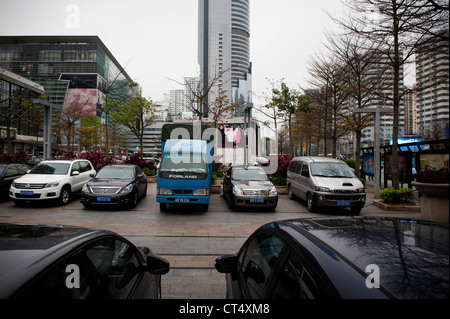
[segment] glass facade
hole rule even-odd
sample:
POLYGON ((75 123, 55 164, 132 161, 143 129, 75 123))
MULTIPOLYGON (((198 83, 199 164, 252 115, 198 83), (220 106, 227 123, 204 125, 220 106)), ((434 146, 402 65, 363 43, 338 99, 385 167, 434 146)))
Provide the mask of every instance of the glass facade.
POLYGON ((19 137, 39 136, 42 130, 43 114, 42 110, 32 103, 33 99, 37 99, 44 93, 42 89, 35 88, 29 85, 30 81, 22 82, 19 76, 0 69, 0 153, 14 152, 18 150, 24 150, 29 153, 35 152, 34 146, 37 142, 37 138, 25 140, 19 137), (8 130, 10 134, 11 149, 8 149, 7 136, 8 130))
POLYGON ((17 37, 8 36, 0 38, 0 67, 32 80, 43 85, 46 92, 50 97, 50 102, 61 106, 64 102, 68 82, 58 80, 62 73, 98 74, 105 79, 108 87, 108 83, 115 83, 116 87, 121 87, 120 92, 115 92, 116 96, 130 95, 134 93, 131 88, 123 83, 131 84, 133 82, 97 36, 77 37, 46 37, 34 36, 17 37))
MULTIPOLYGON (((105 100, 105 94, 111 100, 119 102, 137 94, 139 89, 111 53, 97 36, 0 36, 0 67, 42 85, 48 97, 48 101, 61 109, 65 108, 75 90, 85 93, 90 89, 93 98, 89 101, 97 111, 96 115, 83 116, 81 122, 77 123, 77 127, 86 125, 88 116, 97 127, 101 123, 105 124, 105 114, 102 114, 100 106, 105 100), (83 79, 95 78, 99 80, 90 82, 90 88, 73 86, 73 81, 78 78, 83 79), (65 80, 61 79, 62 75, 65 80)), ((60 133, 57 132, 60 126, 56 121, 57 112, 53 112, 54 119, 53 132, 54 142, 61 145, 64 141, 60 139, 60 133)), ((19 122, 15 124, 22 126, 19 122)))

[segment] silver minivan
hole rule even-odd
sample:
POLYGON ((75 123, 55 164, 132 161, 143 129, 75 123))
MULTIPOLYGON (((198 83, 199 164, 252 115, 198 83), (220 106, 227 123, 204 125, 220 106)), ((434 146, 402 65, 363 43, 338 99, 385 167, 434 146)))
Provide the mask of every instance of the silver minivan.
POLYGON ((365 205, 366 197, 364 186, 347 164, 337 159, 322 157, 294 157, 290 163, 287 174, 287 183, 289 198, 293 199, 297 197, 306 201, 308 210, 312 212, 321 207, 328 207, 343 208, 347 207, 351 209, 352 214, 358 214, 365 205))

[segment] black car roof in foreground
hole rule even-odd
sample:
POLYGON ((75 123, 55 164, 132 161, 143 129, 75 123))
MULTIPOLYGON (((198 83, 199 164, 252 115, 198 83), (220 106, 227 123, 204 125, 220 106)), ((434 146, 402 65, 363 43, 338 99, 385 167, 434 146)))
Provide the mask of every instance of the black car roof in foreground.
POLYGON ((421 298, 449 298, 449 226, 425 221, 380 217, 340 217, 338 218, 311 218, 287 220, 269 223, 259 229, 279 229, 283 236, 299 249, 304 251, 309 250, 307 258, 332 280, 345 281, 338 272, 338 268, 333 268, 341 262, 349 265, 366 278, 372 272, 366 267, 375 265, 379 270, 381 291, 389 297, 412 299, 421 298), (320 255, 322 259, 324 255, 337 263, 315 259, 320 255), (326 253, 315 255, 314 251, 319 251, 326 253))
POLYGON ((4 223, 0 223, 0 299, 4 294, 8 296, 8 287, 14 288, 14 286, 18 287, 34 276, 46 267, 52 262, 68 252, 82 241, 102 235, 109 235, 114 233, 104 230, 91 229, 82 227, 51 225, 17 224, 4 223))

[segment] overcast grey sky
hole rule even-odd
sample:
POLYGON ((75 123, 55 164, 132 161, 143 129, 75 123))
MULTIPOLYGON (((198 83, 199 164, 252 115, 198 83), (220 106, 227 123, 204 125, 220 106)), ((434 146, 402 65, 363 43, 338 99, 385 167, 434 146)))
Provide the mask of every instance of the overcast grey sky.
MULTIPOLYGON (((34 0, 0 0, 0 35, 98 35, 130 76, 142 86, 144 96, 155 101, 162 101, 164 93, 168 93, 170 89, 181 88, 178 84, 168 78, 182 82, 185 76, 198 76, 199 68, 197 60, 198 44, 198 0, 34 0)), ((294 87, 305 82, 307 75, 305 70, 308 57, 321 48, 325 30, 336 27, 323 10, 339 14, 342 6, 339 0, 250 0, 251 61, 253 62, 253 91, 257 97, 270 87, 267 78, 276 80, 285 79, 289 86, 294 87)), ((255 107, 263 102, 255 98, 255 107)))

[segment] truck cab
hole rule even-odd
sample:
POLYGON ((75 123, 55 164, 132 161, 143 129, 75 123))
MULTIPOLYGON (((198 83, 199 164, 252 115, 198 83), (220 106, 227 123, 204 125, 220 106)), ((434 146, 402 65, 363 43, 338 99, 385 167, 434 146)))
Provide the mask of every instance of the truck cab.
POLYGON ((209 206, 211 190, 212 164, 212 150, 209 144, 204 140, 176 139, 170 139, 163 142, 162 154, 158 172, 156 201, 160 203, 160 210, 165 212, 168 204, 191 205, 199 205, 203 211, 207 211, 209 206))

